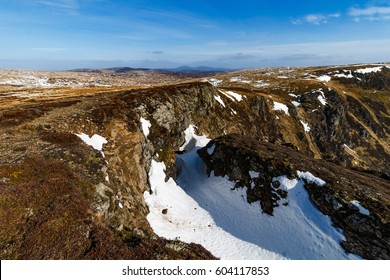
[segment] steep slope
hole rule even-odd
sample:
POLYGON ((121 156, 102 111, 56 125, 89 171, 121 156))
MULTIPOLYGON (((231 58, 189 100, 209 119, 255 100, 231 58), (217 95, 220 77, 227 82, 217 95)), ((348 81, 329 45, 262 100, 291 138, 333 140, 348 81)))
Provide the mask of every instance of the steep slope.
MULTIPOLYGON (((385 66, 354 66, 347 72, 346 68, 257 69, 219 75, 206 81, 128 90, 112 88, 108 91, 91 89, 80 90, 48 91, 42 90, 45 94, 31 98, 3 95, 0 101, 0 152, 1 156, 0 169, 1 204, 0 214, 2 226, 0 232, 2 258, 212 258, 198 246, 157 238, 147 219, 149 208, 144 199, 144 193, 151 189, 150 172, 153 162, 164 162, 166 177, 176 179, 177 167, 176 153, 186 140, 184 131, 193 124, 197 135, 203 134, 212 139, 234 133, 258 142, 274 143, 276 147, 290 146, 291 163, 308 162, 314 158, 321 161, 322 171, 316 175, 326 181, 325 169, 334 170, 343 166, 348 168, 340 180, 343 184, 331 190, 349 205, 351 200, 359 200, 370 212, 370 218, 351 217, 379 229, 374 244, 365 238, 354 244, 353 240, 360 235, 361 228, 347 229, 353 223, 344 221, 351 215, 337 217, 329 214, 332 210, 323 195, 309 192, 312 200, 322 212, 331 216, 334 224, 344 230, 346 239, 343 245, 348 250, 366 258, 388 258, 389 243, 379 246, 380 235, 386 240, 386 228, 389 224, 389 195, 386 187, 375 188, 388 185, 389 171, 389 72, 385 66), (100 151, 83 142, 76 134, 91 137, 96 134, 105 139, 100 151), (368 178, 355 186, 354 176, 368 178), (361 247, 366 246, 377 253, 369 255, 361 247), (44 212, 56 205, 60 208, 55 211, 44 212), (51 252, 43 249, 56 243, 51 252), (26 226, 31 219, 35 221, 30 228, 26 226), (33 242, 25 232, 32 232, 33 242), (377 71, 361 70, 380 67, 377 71), (35 250, 27 250, 34 242, 35 250), (355 172, 350 169, 359 170, 367 174, 355 172), (327 165, 326 160, 337 165, 327 165), (112 240, 106 245, 104 239, 112 240)), ((297 169, 278 165, 273 167, 287 172, 267 176, 272 178, 284 175, 291 176, 297 169)), ((258 201, 257 195, 247 194, 249 202, 258 201)), ((262 204, 269 204, 265 198, 262 204)))

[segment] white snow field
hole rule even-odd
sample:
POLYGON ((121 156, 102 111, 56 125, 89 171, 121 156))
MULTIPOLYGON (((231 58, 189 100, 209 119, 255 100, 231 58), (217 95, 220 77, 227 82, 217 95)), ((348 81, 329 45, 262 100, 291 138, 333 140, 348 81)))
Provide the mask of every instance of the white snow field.
MULTIPOLYGON (((150 211, 147 218, 153 229, 158 235, 170 239, 174 239, 201 244, 213 254, 222 259, 272 259, 360 259, 354 255, 345 253, 339 243, 344 237, 341 231, 333 227, 330 218, 324 215, 312 204, 304 187, 304 182, 301 178, 309 179, 321 186, 325 182, 307 172, 299 172, 297 179, 290 180, 285 175, 273 179, 280 181, 282 188, 288 191, 287 206, 282 205, 274 209, 274 216, 263 214, 259 202, 249 204, 246 199, 246 189, 241 188, 233 190, 234 184, 225 177, 207 176, 205 164, 195 151, 206 145, 209 139, 203 136, 195 135, 194 127, 190 126, 186 131, 186 142, 182 147, 186 152, 177 156, 177 163, 180 172, 176 182, 171 178, 165 183, 165 163, 153 161, 149 172, 149 176, 152 192, 145 192, 144 197, 150 211), (163 215, 163 209, 168 211, 163 215)), ((251 171, 251 176, 260 176, 257 172, 251 171)), ((208 149, 209 154, 213 153, 215 146, 208 149)))

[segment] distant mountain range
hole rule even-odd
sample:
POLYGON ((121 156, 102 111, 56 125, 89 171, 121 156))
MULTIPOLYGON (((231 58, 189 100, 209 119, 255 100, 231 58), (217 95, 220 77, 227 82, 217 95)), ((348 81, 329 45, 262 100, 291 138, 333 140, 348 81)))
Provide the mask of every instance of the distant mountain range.
POLYGON ((191 73, 208 72, 219 73, 235 71, 232 69, 220 68, 216 68, 204 66, 193 67, 187 66, 180 66, 180 67, 168 69, 162 69, 160 70, 165 70, 171 72, 191 73))
POLYGON ((116 67, 100 69, 82 68, 70 70, 70 71, 83 72, 100 72, 105 70, 112 71, 118 73, 123 73, 135 71, 156 71, 161 72, 184 73, 224 73, 234 71, 233 69, 220 68, 216 68, 204 66, 193 67, 187 66, 179 66, 181 67, 173 68, 162 68, 158 69, 146 68, 142 68, 120 67, 116 67))

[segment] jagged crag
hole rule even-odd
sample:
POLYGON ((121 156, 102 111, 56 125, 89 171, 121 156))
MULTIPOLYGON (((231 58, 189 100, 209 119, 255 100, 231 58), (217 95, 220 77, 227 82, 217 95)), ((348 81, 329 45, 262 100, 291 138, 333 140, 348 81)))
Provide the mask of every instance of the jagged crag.
POLYGON ((259 215, 272 215, 275 207, 286 207, 277 203, 288 195, 272 178, 282 175, 295 179, 298 170, 308 171, 327 182, 323 188, 309 182, 304 183, 313 203, 325 214, 330 216, 335 226, 343 230, 346 238, 342 243, 345 250, 369 259, 390 259, 390 149, 389 144, 390 70, 384 66, 380 72, 360 73, 351 66, 348 73, 342 68, 334 68, 258 69, 218 75, 219 83, 214 85, 201 80, 166 86, 157 86, 139 89, 100 91, 86 89, 78 94, 47 94, 34 99, 3 95, 0 101, 0 258, 5 259, 211 259, 215 257, 199 245, 168 240, 158 237, 151 228, 147 220, 148 209, 142 193, 150 190, 148 176, 151 160, 165 161, 167 177, 176 178, 176 153, 184 142, 184 131, 191 123, 197 127, 197 132, 213 139, 199 154, 209 170, 217 176, 228 176, 239 187, 247 187, 247 203, 260 203, 259 215), (103 146, 104 155, 81 141, 74 133, 98 134, 104 136, 109 142, 103 146), (329 73, 350 74, 354 77, 332 76, 331 80, 324 82, 314 78, 329 73), (141 128, 141 117, 151 121, 150 134, 145 138, 141 128), (371 214, 363 216, 350 200, 358 200, 371 214), (248 170, 258 171, 262 175, 253 182, 248 170), (286 104, 288 111, 275 110, 275 102, 286 104), (225 92, 232 91, 242 96, 242 100, 237 100, 225 92), (250 84, 244 80, 263 81, 262 86, 250 84), (210 156, 205 150, 212 145, 216 147, 210 156))

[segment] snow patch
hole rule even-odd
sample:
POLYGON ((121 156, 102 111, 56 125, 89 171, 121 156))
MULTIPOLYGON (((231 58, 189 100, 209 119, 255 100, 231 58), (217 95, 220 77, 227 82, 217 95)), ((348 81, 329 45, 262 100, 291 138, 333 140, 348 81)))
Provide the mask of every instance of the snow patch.
POLYGON ((327 104, 326 100, 323 95, 319 95, 318 98, 319 102, 324 106, 327 104))
POLYGON ((354 78, 354 77, 351 72, 350 70, 349 73, 347 75, 343 73, 335 74, 334 75, 335 77, 342 78, 354 78))
POLYGON ((243 96, 232 91, 225 91, 219 90, 220 92, 233 101, 242 101, 243 96))
POLYGON ((147 120, 142 117, 141 118, 140 120, 141 124, 143 133, 146 139, 148 137, 150 130, 149 132, 149 127, 150 129, 151 125, 150 121, 147 120))
POLYGON ((203 135, 200 136, 196 135, 195 130, 196 127, 194 125, 190 124, 188 128, 184 131, 185 137, 185 143, 178 149, 181 151, 188 151, 193 149, 197 147, 202 147, 206 146, 210 139, 203 135))
POLYGON ((257 82, 253 84, 254 87, 259 88, 266 87, 270 85, 269 83, 265 82, 262 80, 257 80, 259 81, 255 81, 257 82))
POLYGON ((249 80, 245 80, 240 76, 235 76, 237 77, 232 77, 228 80, 231 82, 235 82, 240 83, 249 84, 252 82, 249 80))
POLYGON ((204 82, 208 82, 212 85, 216 87, 220 85, 221 83, 222 85, 223 80, 220 80, 215 78, 211 78, 209 79, 205 79, 201 80, 204 82))
POLYGON ((357 69, 356 72, 358 73, 365 74, 374 72, 378 72, 382 70, 383 66, 378 66, 380 67, 374 67, 361 69, 357 69))
POLYGON ((273 110, 280 110, 284 112, 285 114, 289 115, 288 108, 286 105, 275 101, 273 101, 274 105, 273 110))
POLYGON ((296 107, 300 106, 302 104, 296 101, 292 101, 291 103, 296 107))
POLYGON ((364 215, 370 215, 370 214, 369 210, 362 206, 359 201, 355 200, 349 202, 351 203, 351 204, 358 208, 360 213, 364 215))
POLYGON ((311 173, 307 171, 307 172, 296 171, 299 178, 304 179, 307 181, 307 182, 316 184, 318 186, 323 186, 327 183, 325 181, 315 176, 311 173))
POLYGON ((321 90, 323 89, 319 89, 318 91, 320 94, 317 98, 322 105, 325 106, 327 103, 325 95, 323 91, 321 90))
POLYGON ((220 96, 216 95, 215 97, 214 95, 214 99, 224 107, 226 107, 223 101, 220 96))
POLYGON ((306 132, 310 132, 310 126, 306 123, 302 121, 300 121, 304 128, 305 133, 306 132))
POLYGON ((260 173, 258 171, 254 171, 250 170, 249 173, 249 174, 252 179, 255 178, 259 178, 260 177, 260 173))
POLYGON ((319 77, 316 78, 320 81, 325 82, 329 82, 331 80, 331 76, 327 75, 323 75, 319 77))
POLYGON ((284 175, 283 176, 275 177, 272 179, 272 183, 273 182, 277 181, 281 183, 281 184, 280 188, 286 191, 292 190, 293 189, 298 185, 299 181, 296 179, 288 179, 288 177, 284 175))
POLYGON ((100 151, 104 157, 103 151, 102 153, 103 145, 109 142, 103 137, 97 134, 95 134, 91 137, 84 133, 79 133, 81 134, 74 134, 77 136, 84 142, 88 145, 93 147, 96 150, 100 151))

